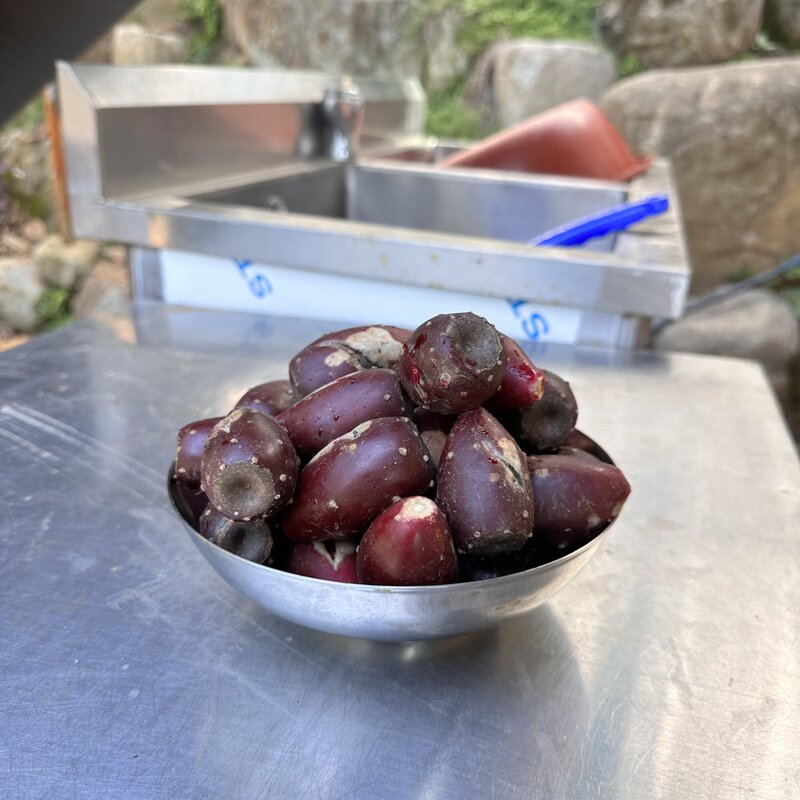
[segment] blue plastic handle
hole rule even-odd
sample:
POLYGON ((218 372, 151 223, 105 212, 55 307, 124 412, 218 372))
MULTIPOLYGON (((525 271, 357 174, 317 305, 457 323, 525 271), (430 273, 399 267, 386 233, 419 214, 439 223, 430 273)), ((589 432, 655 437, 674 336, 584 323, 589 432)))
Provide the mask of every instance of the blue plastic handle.
POLYGON ((548 231, 530 240, 529 244, 539 246, 577 246, 590 239, 604 236, 612 232, 622 231, 644 219, 662 214, 669 209, 668 195, 660 194, 650 196, 641 200, 626 202, 548 231))

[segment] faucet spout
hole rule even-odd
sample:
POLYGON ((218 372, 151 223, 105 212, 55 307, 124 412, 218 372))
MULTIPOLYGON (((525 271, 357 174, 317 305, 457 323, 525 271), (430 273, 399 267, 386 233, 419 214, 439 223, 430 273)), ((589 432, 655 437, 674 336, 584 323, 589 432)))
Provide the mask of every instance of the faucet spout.
POLYGON ((361 92, 353 81, 348 78, 342 78, 337 86, 325 90, 322 106, 327 125, 326 149, 328 157, 337 162, 347 162, 353 160, 357 153, 364 114, 364 100, 361 92))

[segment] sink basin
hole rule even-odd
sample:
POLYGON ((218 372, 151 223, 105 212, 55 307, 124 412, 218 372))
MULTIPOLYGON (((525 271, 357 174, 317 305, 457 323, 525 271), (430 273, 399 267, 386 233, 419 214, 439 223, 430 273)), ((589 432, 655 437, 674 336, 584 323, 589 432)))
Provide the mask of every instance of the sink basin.
POLYGON ((490 300, 494 309, 526 306, 525 314, 545 315, 551 340, 629 347, 639 343, 650 318, 673 318, 681 314, 691 274, 677 195, 669 164, 656 158, 648 171, 627 182, 458 167, 439 169, 453 153, 476 147, 473 143, 435 141, 422 135, 426 97, 415 81, 357 80, 366 104, 356 164, 340 164, 327 145, 336 118, 318 117, 331 83, 331 76, 206 67, 116 67, 58 64, 58 89, 71 221, 76 237, 131 244, 134 293, 140 298, 268 311, 285 307, 286 285, 274 295, 252 294, 239 269, 292 270, 286 280, 331 297, 338 289, 323 278, 337 279, 341 292, 385 294, 385 283, 411 291, 423 289, 442 306, 464 307, 490 300), (628 200, 636 200, 657 192, 670 196, 668 213, 612 237, 575 248, 528 246, 530 240, 554 228, 628 200), (234 281, 225 282, 233 260, 237 267, 234 281), (174 255, 185 267, 162 266, 174 255), (193 291, 205 283, 208 296, 193 291), (187 293, 174 291, 177 284, 189 287, 187 293))
MULTIPOLYGON (((538 176, 504 175, 474 169, 438 171, 412 164, 371 163, 358 165, 339 165, 298 169, 279 176, 192 196, 192 201, 350 220, 384 226, 469 236, 522 243, 550 229, 624 201, 627 196, 627 188, 622 184, 538 176)), ((613 235, 587 243, 586 249, 611 253, 615 241, 613 235)))

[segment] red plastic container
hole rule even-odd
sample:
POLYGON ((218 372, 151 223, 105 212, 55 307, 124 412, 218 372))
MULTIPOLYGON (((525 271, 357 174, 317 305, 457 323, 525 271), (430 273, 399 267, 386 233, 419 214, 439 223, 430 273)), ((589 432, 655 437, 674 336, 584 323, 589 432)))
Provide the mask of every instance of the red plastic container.
POLYGON ((470 167, 552 174, 620 181, 628 180, 645 171, 651 164, 651 157, 636 157, 613 125, 598 107, 586 100, 577 100, 556 107, 481 141, 473 147, 454 154, 439 163, 439 167, 470 167))

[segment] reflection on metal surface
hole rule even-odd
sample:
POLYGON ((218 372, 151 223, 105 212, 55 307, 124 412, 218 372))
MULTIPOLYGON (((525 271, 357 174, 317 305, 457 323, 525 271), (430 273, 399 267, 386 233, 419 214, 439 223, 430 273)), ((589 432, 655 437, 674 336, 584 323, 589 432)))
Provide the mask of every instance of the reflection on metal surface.
MULTIPOLYGON (((347 201, 348 217, 353 220, 408 229, 434 231, 493 240, 524 243, 533 235, 564 224, 577 217, 601 210, 622 201, 626 195, 626 186, 601 182, 474 170, 438 171, 415 165, 391 165, 385 164, 354 167, 348 171, 347 201)), ((583 251, 612 252, 615 241, 613 236, 591 242, 583 251)))
POLYGON ((166 216, 151 215, 148 219, 148 229, 147 233, 148 239, 152 244, 152 247, 156 249, 163 249, 168 246, 170 239, 170 221, 166 216))
POLYGON ((92 317, 101 325, 106 326, 113 335, 121 342, 132 345, 137 343, 137 332, 133 320, 128 316, 122 316, 117 313, 100 313, 92 317))
POLYGON ((356 84, 348 79, 343 79, 336 88, 326 88, 322 102, 322 106, 328 125, 323 151, 335 162, 346 162, 354 160, 361 137, 364 115, 364 99, 356 84))
POLYGON ((359 138, 367 150, 420 134, 424 97, 417 81, 359 79, 357 86, 316 73, 182 66, 146 67, 117 67, 58 64, 57 72, 71 195, 94 191, 94 198, 118 199, 150 194, 181 194, 186 187, 302 162, 310 158, 330 157, 332 149, 352 148, 359 138), (78 176, 89 166, 77 163, 78 155, 90 160, 94 182, 90 185, 78 176))

